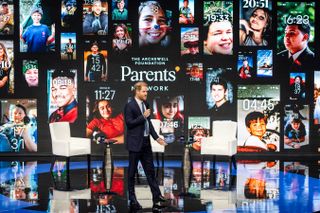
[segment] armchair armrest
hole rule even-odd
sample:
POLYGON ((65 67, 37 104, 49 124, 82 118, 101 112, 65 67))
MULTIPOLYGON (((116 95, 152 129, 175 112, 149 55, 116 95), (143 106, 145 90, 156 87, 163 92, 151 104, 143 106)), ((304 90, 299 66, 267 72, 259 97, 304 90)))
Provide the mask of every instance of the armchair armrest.
POLYGON ((58 139, 54 139, 56 140, 52 140, 52 144, 58 143, 59 144, 67 143, 66 142, 66 140, 58 139))
POLYGON ((70 143, 76 142, 79 143, 91 143, 91 140, 88 138, 73 137, 70 137, 69 142, 70 140, 70 143))
POLYGON ((231 156, 235 154, 236 154, 237 146, 237 141, 235 137, 234 139, 222 140, 221 138, 213 137, 202 138, 201 145, 201 154, 208 155, 224 155, 231 156))
POLYGON ((63 156, 67 156, 70 151, 70 146, 69 148, 67 141, 65 140, 61 140, 62 139, 58 140, 52 140, 52 150, 53 154, 63 156))
POLYGON ((230 151, 229 156, 231 156, 237 153, 237 140, 238 139, 234 138, 230 140, 228 144, 229 144, 229 149, 230 151))
POLYGON ((91 140, 88 138, 70 137, 69 140, 70 152, 72 155, 76 155, 89 154, 91 153, 91 140))

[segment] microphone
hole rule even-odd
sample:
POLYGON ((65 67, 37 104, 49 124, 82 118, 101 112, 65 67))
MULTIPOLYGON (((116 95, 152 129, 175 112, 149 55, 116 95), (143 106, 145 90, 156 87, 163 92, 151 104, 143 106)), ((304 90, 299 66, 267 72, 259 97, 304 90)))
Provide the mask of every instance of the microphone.
POLYGON ((148 115, 146 118, 146 119, 150 119, 150 115, 151 113, 149 104, 147 102, 143 101, 143 103, 145 107, 145 109, 150 111, 149 117, 148 115))

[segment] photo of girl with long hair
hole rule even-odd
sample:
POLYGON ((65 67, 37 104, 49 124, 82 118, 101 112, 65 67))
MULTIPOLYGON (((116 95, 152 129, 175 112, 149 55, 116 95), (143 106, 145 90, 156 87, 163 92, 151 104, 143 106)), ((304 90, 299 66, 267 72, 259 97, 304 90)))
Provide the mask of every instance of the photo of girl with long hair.
POLYGON ((13 83, 14 73, 10 71, 13 71, 13 43, 12 41, 0 41, 0 95, 5 95, 9 93, 13 94, 13 83), (9 48, 11 53, 8 52, 9 48))
POLYGON ((112 43, 113 52, 117 55, 121 55, 129 52, 129 51, 132 46, 132 40, 130 35, 131 33, 131 27, 126 26, 130 24, 118 23, 120 24, 116 24, 115 27, 112 43), (129 30, 130 28, 130 32, 129 30))
POLYGON ((165 140, 168 144, 172 143, 178 139, 179 137, 183 135, 184 121, 184 117, 183 113, 184 109, 184 103, 183 96, 162 96, 164 97, 155 98, 153 102, 153 106, 154 118, 159 120, 161 121, 160 134, 164 136, 165 140))
POLYGON ((117 114, 113 113, 112 101, 103 99, 95 101, 94 107, 92 113, 92 121, 91 119, 86 128, 86 136, 94 139, 98 142, 103 142, 99 140, 108 139, 116 140, 116 143, 124 143, 124 117, 122 113, 117 114))
POLYGON ((240 16, 244 17, 240 17, 240 21, 239 42, 241 46, 267 46, 269 42, 268 41, 269 36, 270 38, 271 30, 271 17, 270 10, 267 8, 262 8, 258 7, 253 9, 251 13, 249 13, 251 15, 247 15, 248 13, 249 11, 246 13, 243 12, 240 16))

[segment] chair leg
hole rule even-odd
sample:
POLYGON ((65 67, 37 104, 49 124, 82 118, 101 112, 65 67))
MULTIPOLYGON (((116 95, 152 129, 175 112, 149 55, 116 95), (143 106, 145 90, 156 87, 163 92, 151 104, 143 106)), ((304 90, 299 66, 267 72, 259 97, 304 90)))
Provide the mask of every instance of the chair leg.
POLYGON ((140 180, 138 170, 136 172, 136 180, 138 184, 140 184, 140 180))
POLYGON ((54 171, 53 170, 54 165, 56 161, 56 156, 54 155, 51 159, 50 172, 54 171))
POLYGON ((88 182, 88 189, 90 186, 91 172, 91 157, 88 153, 87 157, 87 161, 88 171, 88 180, 87 178, 88 182))
POLYGON ((157 167, 161 167, 160 166, 159 163, 160 165, 159 160, 159 153, 156 153, 156 157, 157 167))
POLYGON ((229 160, 229 169, 231 175, 232 173, 232 157, 230 157, 229 160))
POLYGON ((213 155, 213 170, 215 170, 216 160, 216 155, 213 155))
POLYGON ((56 181, 53 174, 53 170, 56 160, 56 156, 55 155, 51 158, 50 173, 51 177, 52 177, 54 188, 58 187, 56 185, 56 181))
POLYGON ((237 165, 236 160, 234 154, 231 158, 234 168, 237 169, 237 165))
POLYGON ((70 190, 71 186, 70 188, 70 157, 66 157, 66 166, 67 180, 67 190, 70 190))
POLYGON ((162 160, 162 168, 164 168, 164 153, 161 154, 162 160))
POLYGON ((204 158, 202 154, 201 159, 201 188, 203 188, 204 181, 203 180, 203 172, 204 158))

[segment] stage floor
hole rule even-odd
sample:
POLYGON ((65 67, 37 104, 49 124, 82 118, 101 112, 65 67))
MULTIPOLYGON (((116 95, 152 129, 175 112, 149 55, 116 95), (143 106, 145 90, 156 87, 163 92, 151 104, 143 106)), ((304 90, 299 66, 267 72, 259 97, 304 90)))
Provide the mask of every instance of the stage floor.
MULTIPOLYGON (((315 160, 311 161, 273 160, 268 161, 254 160, 238 160, 236 168, 230 167, 230 163, 226 161, 191 161, 192 167, 187 168, 181 160, 165 160, 164 164, 155 162, 157 179, 163 194, 168 200, 163 206, 162 212, 311 212, 320 211, 320 162, 315 160)), ((113 168, 103 166, 103 162, 95 159, 91 160, 88 180, 88 172, 87 161, 71 161, 69 173, 65 161, 56 161, 51 172, 50 168, 50 159, 38 161, 30 160, 9 160, 0 161, 0 212, 121 212, 128 212, 127 187, 127 172, 128 160, 113 160, 113 168)), ((142 212, 152 212, 152 197, 143 170, 139 166, 136 182, 136 192, 137 198, 143 208, 142 212)))

